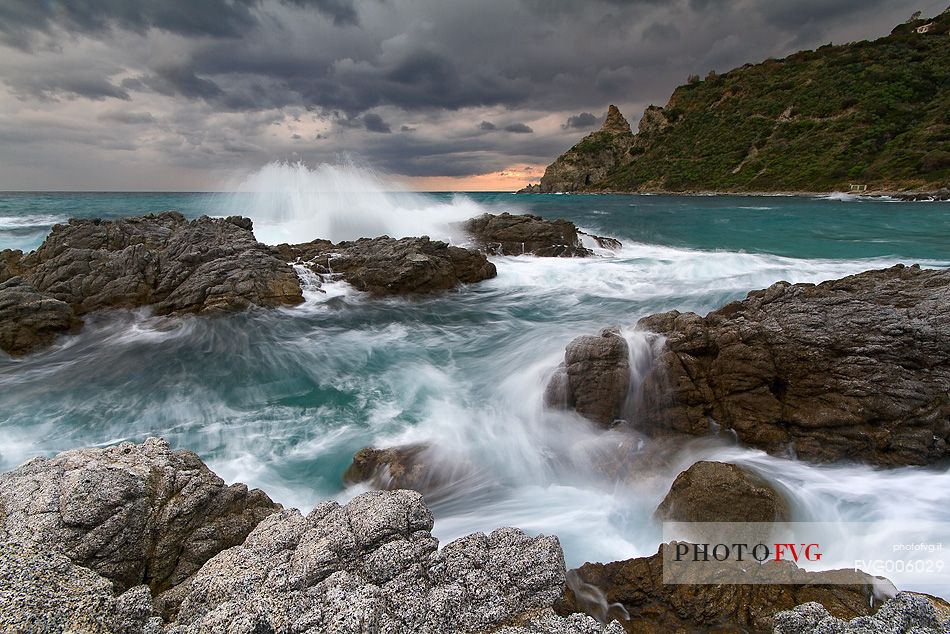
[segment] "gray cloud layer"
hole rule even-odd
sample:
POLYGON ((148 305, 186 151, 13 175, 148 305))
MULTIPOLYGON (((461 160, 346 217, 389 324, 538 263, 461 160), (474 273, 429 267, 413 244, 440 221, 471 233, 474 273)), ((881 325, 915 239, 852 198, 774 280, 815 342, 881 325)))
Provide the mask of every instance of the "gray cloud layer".
POLYGON ((275 159, 332 160, 349 153, 391 172, 413 176, 462 176, 500 170, 513 163, 545 163, 600 121, 607 103, 617 103, 633 122, 648 103, 661 103, 690 74, 717 71, 833 41, 843 42, 883 35, 917 8, 936 14, 946 3, 905 0, 641 0, 484 0, 478 3, 433 0, 67 0, 5 0, 0 3, 0 188, 185 188, 213 186, 218 173, 275 159))

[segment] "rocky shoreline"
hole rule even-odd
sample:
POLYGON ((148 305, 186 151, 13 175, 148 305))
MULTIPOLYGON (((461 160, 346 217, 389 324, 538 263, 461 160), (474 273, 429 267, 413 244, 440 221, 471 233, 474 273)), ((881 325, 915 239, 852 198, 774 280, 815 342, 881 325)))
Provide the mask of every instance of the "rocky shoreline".
MULTIPOLYGON (((654 556, 566 571, 557 537, 530 537, 514 527, 473 534, 440 547, 431 533, 434 519, 418 491, 402 490, 364 492, 343 505, 331 500, 320 504, 308 514, 273 503, 263 492, 238 484, 227 486, 192 452, 172 450, 164 440, 152 437, 141 444, 123 443, 109 448, 72 450, 50 458, 35 458, 0 478, 0 626, 6 632, 62 631, 135 634, 260 633, 480 633, 531 634, 705 631, 714 626, 740 627, 744 631, 819 632, 821 620, 876 616, 879 622, 911 614, 921 633, 941 631, 940 613, 950 606, 936 599, 902 593, 878 611, 870 576, 863 585, 826 585, 822 573, 806 573, 807 583, 789 586, 669 586, 661 581, 663 548, 654 556), (606 612, 584 590, 599 587, 612 607, 606 612)), ((673 488, 677 500, 660 506, 694 504, 673 488)), ((716 487, 701 483, 715 497, 716 487)), ((905 631, 869 628, 871 632, 905 631)))
MULTIPOLYGON (((0 350, 12 356, 23 356, 52 345, 60 335, 80 331, 85 314, 110 309, 150 308, 156 315, 214 315, 256 307, 271 308, 303 304, 302 282, 296 266, 311 272, 309 286, 318 288, 324 281, 341 279, 361 291, 380 296, 433 294, 496 277, 496 268, 485 255, 533 255, 545 257, 591 257, 595 253, 583 245, 582 232, 567 220, 548 220, 530 215, 487 214, 463 224, 461 229, 469 235, 473 248, 456 246, 424 236, 396 239, 384 236, 337 243, 318 239, 304 244, 267 246, 254 238, 252 220, 240 217, 187 219, 178 212, 167 212, 111 221, 74 219, 55 226, 40 248, 27 254, 12 250, 0 250, 0 350)), ((601 247, 615 249, 621 244, 612 238, 588 236, 601 247)))

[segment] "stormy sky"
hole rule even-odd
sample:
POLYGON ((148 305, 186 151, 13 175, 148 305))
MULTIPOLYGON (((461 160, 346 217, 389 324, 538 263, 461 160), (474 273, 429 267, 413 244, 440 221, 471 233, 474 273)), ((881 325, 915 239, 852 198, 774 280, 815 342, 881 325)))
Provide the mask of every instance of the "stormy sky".
POLYGON ((0 0, 0 190, 201 190, 217 188, 230 174, 275 160, 317 162, 351 160, 403 178, 419 189, 508 189, 537 178, 546 163, 600 123, 609 103, 616 103, 634 126, 646 105, 665 103, 672 89, 694 72, 702 75, 816 46, 879 37, 919 9, 929 16, 946 8, 946 0, 499 0, 0 0))

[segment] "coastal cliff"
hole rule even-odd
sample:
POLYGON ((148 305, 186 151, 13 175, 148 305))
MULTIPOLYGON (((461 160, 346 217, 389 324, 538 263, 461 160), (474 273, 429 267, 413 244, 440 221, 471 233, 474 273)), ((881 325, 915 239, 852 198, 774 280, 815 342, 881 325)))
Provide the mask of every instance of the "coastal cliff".
POLYGON ((611 106, 603 128, 586 137, 548 166, 539 184, 522 190, 530 193, 569 192, 695 192, 848 191, 852 185, 871 191, 936 190, 948 186, 950 175, 950 10, 934 18, 913 20, 898 26, 887 37, 837 46, 828 45, 718 74, 712 71, 702 80, 696 74, 674 91, 665 107, 649 106, 641 118, 637 134, 633 134, 617 107, 611 106))

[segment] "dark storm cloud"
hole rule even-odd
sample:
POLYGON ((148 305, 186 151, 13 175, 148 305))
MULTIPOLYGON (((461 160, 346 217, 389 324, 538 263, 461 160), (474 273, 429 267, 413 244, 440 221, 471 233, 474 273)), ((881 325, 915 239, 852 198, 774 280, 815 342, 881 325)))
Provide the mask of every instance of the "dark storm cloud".
POLYGON ((384 121, 380 115, 373 113, 368 113, 362 117, 362 119, 365 129, 372 132, 389 134, 391 131, 390 125, 384 121))
POLYGON ((582 112, 582 113, 568 117, 567 121, 560 127, 563 129, 585 129, 595 126, 599 121, 598 117, 589 112, 582 112))
MULTIPOLYGON (((56 26, 73 33, 96 34, 113 29, 123 29, 141 33, 153 28, 187 36, 234 37, 242 35, 257 26, 260 19, 258 9, 262 0, 4 0, 0 5, 0 39, 20 48, 28 47, 30 31, 48 33, 56 26)), ((289 4, 317 10, 339 25, 358 23, 356 8, 348 0, 282 0, 289 4)))
MULTIPOLYGON (((881 36, 919 7, 927 16, 943 10, 946 0, 594 0, 484 0, 478 3, 415 0, 0 0, 0 123, 9 135, 55 140, 47 131, 61 129, 63 143, 91 144, 101 135, 101 147, 119 148, 130 143, 117 130, 133 130, 155 160, 170 165, 226 166, 219 153, 259 162, 293 155, 310 160, 333 160, 335 153, 351 153, 383 168, 406 175, 465 175, 500 169, 517 162, 545 163, 577 141, 581 131, 596 126, 607 104, 616 102, 633 125, 647 104, 664 105, 671 91, 691 74, 719 71, 822 44, 881 36), (89 128, 80 135, 76 121, 89 128)), ((24 141, 10 141, 0 148, 0 172, 24 158, 18 151, 24 141)))
POLYGON ((103 121, 120 123, 134 125, 155 123, 155 118, 151 113, 147 112, 119 111, 113 111, 98 115, 98 120, 103 121))
POLYGON ((523 123, 513 123, 505 126, 504 129, 505 131, 513 133, 522 134, 532 133, 533 129, 529 126, 523 123))

